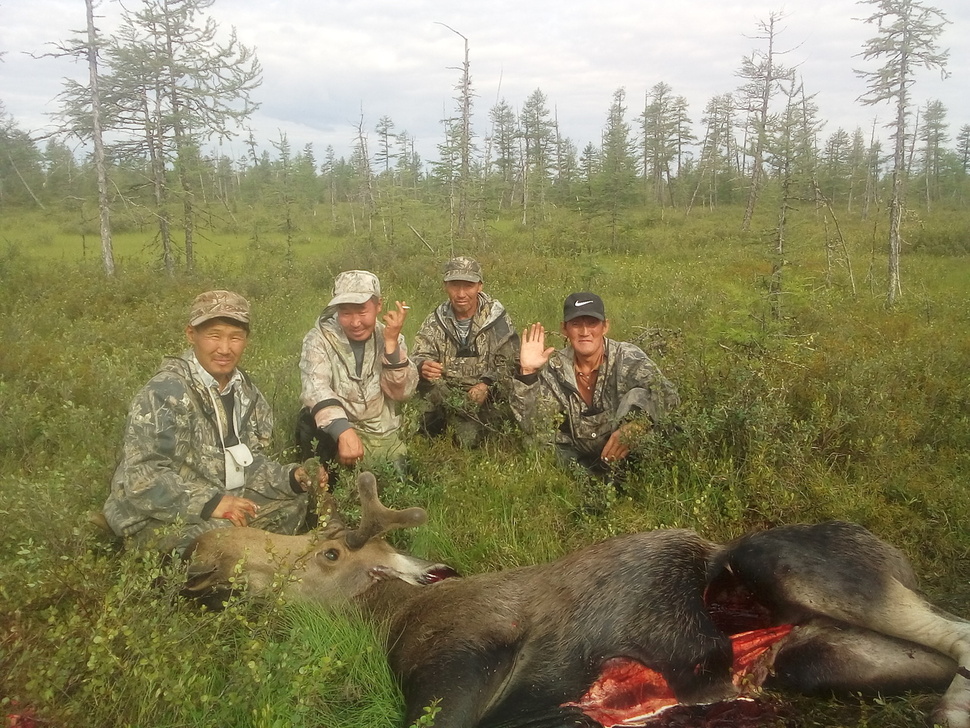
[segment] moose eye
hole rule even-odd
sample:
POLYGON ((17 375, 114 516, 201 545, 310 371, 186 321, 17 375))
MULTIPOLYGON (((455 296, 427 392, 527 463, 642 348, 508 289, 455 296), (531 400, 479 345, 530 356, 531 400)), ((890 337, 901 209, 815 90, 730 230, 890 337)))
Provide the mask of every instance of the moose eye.
POLYGON ((323 556, 329 561, 334 562, 339 559, 339 551, 334 548, 329 548, 323 552, 323 556))

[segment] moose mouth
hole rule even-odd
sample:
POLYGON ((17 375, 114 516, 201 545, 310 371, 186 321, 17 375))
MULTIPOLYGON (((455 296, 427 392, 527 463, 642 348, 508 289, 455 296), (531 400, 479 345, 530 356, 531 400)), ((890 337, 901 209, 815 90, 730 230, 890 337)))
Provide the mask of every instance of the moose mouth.
POLYGON ((442 564, 436 564, 425 571, 423 575, 418 580, 421 584, 426 585, 431 584, 451 578, 456 578, 460 576, 456 570, 449 566, 442 564))
POLYGON ((412 584, 424 586, 433 584, 451 578, 460 577, 459 572, 447 565, 439 563, 429 565, 421 569, 402 571, 386 565, 375 566, 368 570, 372 578, 377 581, 396 579, 412 584))

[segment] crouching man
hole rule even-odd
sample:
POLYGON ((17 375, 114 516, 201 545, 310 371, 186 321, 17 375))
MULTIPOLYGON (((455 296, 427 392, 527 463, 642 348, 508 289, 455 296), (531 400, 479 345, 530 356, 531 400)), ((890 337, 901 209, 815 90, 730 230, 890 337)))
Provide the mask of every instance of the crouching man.
POLYGON ((418 391, 423 397, 425 406, 421 421, 422 431, 431 436, 441 435, 449 426, 460 444, 471 447, 480 444, 487 429, 501 421, 499 406, 505 404, 518 353, 518 335, 502 303, 483 292, 483 275, 479 263, 472 258, 461 256, 448 261, 444 267, 443 284, 448 300, 439 305, 425 320, 417 332, 412 355, 420 376, 418 391))
POLYGON ((305 458, 315 453, 322 461, 350 467, 364 461, 370 468, 384 461, 403 473, 406 450, 400 435, 401 418, 397 411, 397 403, 410 397, 415 391, 419 374, 410 359, 401 331, 409 308, 400 300, 378 321, 383 304, 379 279, 369 271, 353 270, 340 273, 334 281, 332 297, 314 326, 304 337, 300 363, 302 387, 301 396, 303 407, 297 422, 297 444, 305 458))
POLYGON ((581 291, 565 298, 561 330, 569 345, 559 350, 545 346, 545 329, 539 322, 524 330, 520 343, 519 371, 513 382, 512 409, 526 433, 542 437, 544 427, 558 419, 562 423, 552 436, 558 458, 563 464, 578 463, 594 473, 604 474, 624 463, 630 454, 629 442, 636 429, 650 426, 679 404, 679 397, 673 384, 665 378, 655 363, 634 344, 607 339, 609 324, 602 299, 596 294, 581 291))
MULTIPOLYGON (((219 290, 200 294, 192 304, 186 335, 191 348, 180 356, 164 358, 159 370, 132 400, 126 423, 120 458, 103 511, 105 519, 115 534, 142 544, 180 553, 200 534, 211 529, 246 525, 284 534, 293 534, 305 529, 311 481, 303 467, 276 463, 264 454, 273 428, 272 412, 264 396, 238 365, 250 338, 250 307, 247 300, 234 292, 219 290)), ((322 469, 318 486, 325 487, 326 472, 322 469)))

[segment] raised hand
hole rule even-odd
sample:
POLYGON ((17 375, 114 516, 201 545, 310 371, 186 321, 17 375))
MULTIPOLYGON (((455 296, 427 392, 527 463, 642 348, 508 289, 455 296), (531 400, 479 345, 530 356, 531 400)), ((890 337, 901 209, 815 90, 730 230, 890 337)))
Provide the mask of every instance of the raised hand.
POLYGON ((520 341, 520 370, 523 375, 531 374, 541 369, 548 361, 555 349, 554 347, 545 348, 545 330, 543 325, 537 322, 524 329, 520 341))
POLYGON ((385 326, 383 333, 385 344, 385 352, 390 354, 397 350, 398 346, 398 339, 410 308, 405 302, 399 301, 395 301, 395 308, 388 311, 382 318, 385 326))

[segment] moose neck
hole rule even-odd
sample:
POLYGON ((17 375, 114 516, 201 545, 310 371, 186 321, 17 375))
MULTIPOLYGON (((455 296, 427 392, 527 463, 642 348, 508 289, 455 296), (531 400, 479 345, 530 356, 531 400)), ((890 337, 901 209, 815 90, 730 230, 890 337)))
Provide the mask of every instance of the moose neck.
POLYGON ((376 583, 354 599, 366 618, 372 621, 392 625, 396 618, 407 611, 412 603, 427 587, 417 586, 398 579, 388 579, 376 583))

